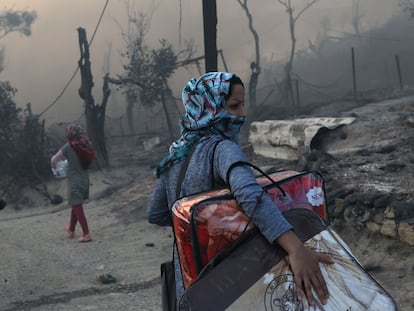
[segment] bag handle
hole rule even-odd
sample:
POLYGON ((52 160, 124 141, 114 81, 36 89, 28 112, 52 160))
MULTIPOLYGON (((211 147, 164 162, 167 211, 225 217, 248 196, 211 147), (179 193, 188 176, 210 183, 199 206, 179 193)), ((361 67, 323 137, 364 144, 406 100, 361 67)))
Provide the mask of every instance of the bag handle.
POLYGON ((182 184, 184 180, 186 173, 188 167, 191 159, 191 157, 195 149, 196 144, 194 144, 191 148, 189 152, 182 168, 181 169, 179 177, 177 182, 176 193, 176 199, 177 201, 180 195, 182 184))
MULTIPOLYGON (((179 178, 177 182, 176 193, 176 200, 178 200, 180 196, 181 189, 186 173, 188 167, 191 159, 191 157, 194 152, 195 148, 197 144, 194 144, 191 148, 188 154, 184 164, 181 170, 179 178)), ((214 174, 214 159, 217 145, 223 140, 219 140, 214 143, 213 149, 212 162, 211 168, 212 184, 212 189, 216 188, 215 187, 214 174)))
POLYGON ((238 166, 241 166, 246 165, 251 167, 259 172, 265 177, 280 190, 283 196, 286 197, 286 193, 278 183, 274 180, 267 174, 261 169, 257 166, 249 162, 243 161, 237 161, 230 165, 230 166, 227 171, 226 176, 226 183, 230 188, 229 178, 230 180, 230 173, 232 169, 238 166))
POLYGON ((215 185, 214 172, 214 165, 216 150, 217 147, 222 140, 221 139, 216 142, 215 143, 213 147, 213 153, 211 163, 211 168, 212 184, 212 189, 215 189, 215 185))

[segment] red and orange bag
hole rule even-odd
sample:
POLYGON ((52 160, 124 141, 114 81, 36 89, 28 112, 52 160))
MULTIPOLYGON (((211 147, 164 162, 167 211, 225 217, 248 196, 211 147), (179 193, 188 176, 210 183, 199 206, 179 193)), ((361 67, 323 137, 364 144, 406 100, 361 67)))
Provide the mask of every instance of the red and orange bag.
MULTIPOLYGON (((229 189, 218 189, 180 199, 176 201, 172 208, 173 224, 184 284, 185 289, 194 282, 203 267, 223 249, 230 246, 242 233, 254 227, 237 203, 229 189)), ((327 222, 329 221, 327 209, 323 177, 316 172, 281 171, 257 177, 258 182, 271 198, 277 208, 282 212, 295 208, 304 208, 314 211, 327 222)))

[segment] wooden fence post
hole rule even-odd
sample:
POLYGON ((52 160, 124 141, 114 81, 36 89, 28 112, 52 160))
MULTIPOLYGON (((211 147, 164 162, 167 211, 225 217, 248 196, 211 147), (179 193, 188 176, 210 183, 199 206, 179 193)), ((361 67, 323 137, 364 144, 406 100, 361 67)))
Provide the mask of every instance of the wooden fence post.
POLYGON ((300 99, 299 84, 299 79, 296 79, 295 82, 296 96, 297 108, 299 112, 300 110, 300 99))
POLYGON ((400 90, 403 91, 403 84, 401 70, 400 64, 399 57, 398 55, 395 55, 396 64, 397 68, 398 78, 399 78, 400 90))
POLYGON ((357 92, 356 79, 355 62, 354 48, 352 46, 351 50, 352 66, 353 88, 353 92, 354 100, 357 100, 357 92))

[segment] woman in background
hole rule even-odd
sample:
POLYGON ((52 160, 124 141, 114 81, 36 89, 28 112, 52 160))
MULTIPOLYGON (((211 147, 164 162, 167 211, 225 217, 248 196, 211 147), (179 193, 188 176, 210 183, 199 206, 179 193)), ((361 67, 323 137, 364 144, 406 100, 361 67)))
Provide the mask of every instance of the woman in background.
POLYGON ((72 206, 70 221, 69 225, 64 227, 67 238, 74 238, 75 227, 78 221, 84 234, 77 240, 80 242, 88 242, 92 241, 88 226, 87 220, 83 208, 83 203, 89 199, 89 178, 88 169, 91 163, 95 158, 95 153, 91 141, 81 126, 72 123, 67 126, 66 130, 66 134, 68 142, 51 158, 51 164, 52 170, 55 175, 57 163, 64 160, 68 160, 68 170, 67 174, 68 182, 68 204, 72 206))

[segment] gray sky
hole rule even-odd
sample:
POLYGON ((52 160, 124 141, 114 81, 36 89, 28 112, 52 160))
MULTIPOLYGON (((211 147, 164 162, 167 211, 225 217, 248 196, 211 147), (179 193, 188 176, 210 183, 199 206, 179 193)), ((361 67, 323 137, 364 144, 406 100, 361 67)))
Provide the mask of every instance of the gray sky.
MULTIPOLYGON (((16 34, 10 34, 0 42, 6 49, 5 69, 0 75, 0 80, 8 80, 19 90, 15 101, 22 106, 31 101, 34 113, 39 113, 54 101, 75 71, 79 55, 77 28, 84 27, 90 40, 106 0, 0 0, 1 9, 24 9, 37 11, 38 17, 32 27, 32 36, 26 37, 16 34)), ((254 44, 252 36, 248 29, 247 20, 236 0, 218 0, 218 48, 223 50, 229 70, 239 73, 243 78, 247 78, 249 73, 249 64, 254 54, 254 44)), ((108 51, 108 45, 112 45, 110 72, 112 76, 122 72, 122 62, 119 52, 125 48, 118 23, 125 26, 126 18, 125 0, 110 0, 95 38, 90 48, 95 87, 93 91, 96 102, 101 100, 101 83, 103 75, 104 54, 108 51)), ((282 6, 275 0, 250 0, 249 4, 261 42, 262 58, 283 59, 288 56, 289 40, 287 18, 282 6)), ((298 48, 305 47, 309 39, 315 39, 322 18, 328 14, 332 20, 333 28, 338 34, 351 30, 350 11, 353 0, 321 0, 302 16, 297 25, 298 48)), ((178 46, 179 38, 179 0, 130 0, 131 5, 147 14, 153 12, 148 36, 150 44, 156 49, 159 38, 167 38, 173 45, 178 46)), ((182 23, 181 34, 182 40, 194 40, 198 56, 203 54, 203 38, 201 0, 182 0, 182 23)), ((62 97, 43 117, 50 120, 67 120, 76 119, 82 111, 82 102, 77 95, 77 90, 80 84, 79 72, 62 97)), ((361 0, 361 9, 363 16, 363 27, 367 29, 380 25, 395 13, 397 0, 361 0)), ((195 68, 189 71, 179 72, 174 80, 177 92, 191 76, 198 76, 198 72, 195 68)), ((116 115, 118 110, 108 106, 108 113, 116 115)), ((295 0, 299 8, 304 0, 295 0)), ((123 98, 114 92, 112 97, 123 98)), ((220 62, 218 70, 224 70, 220 62)))

